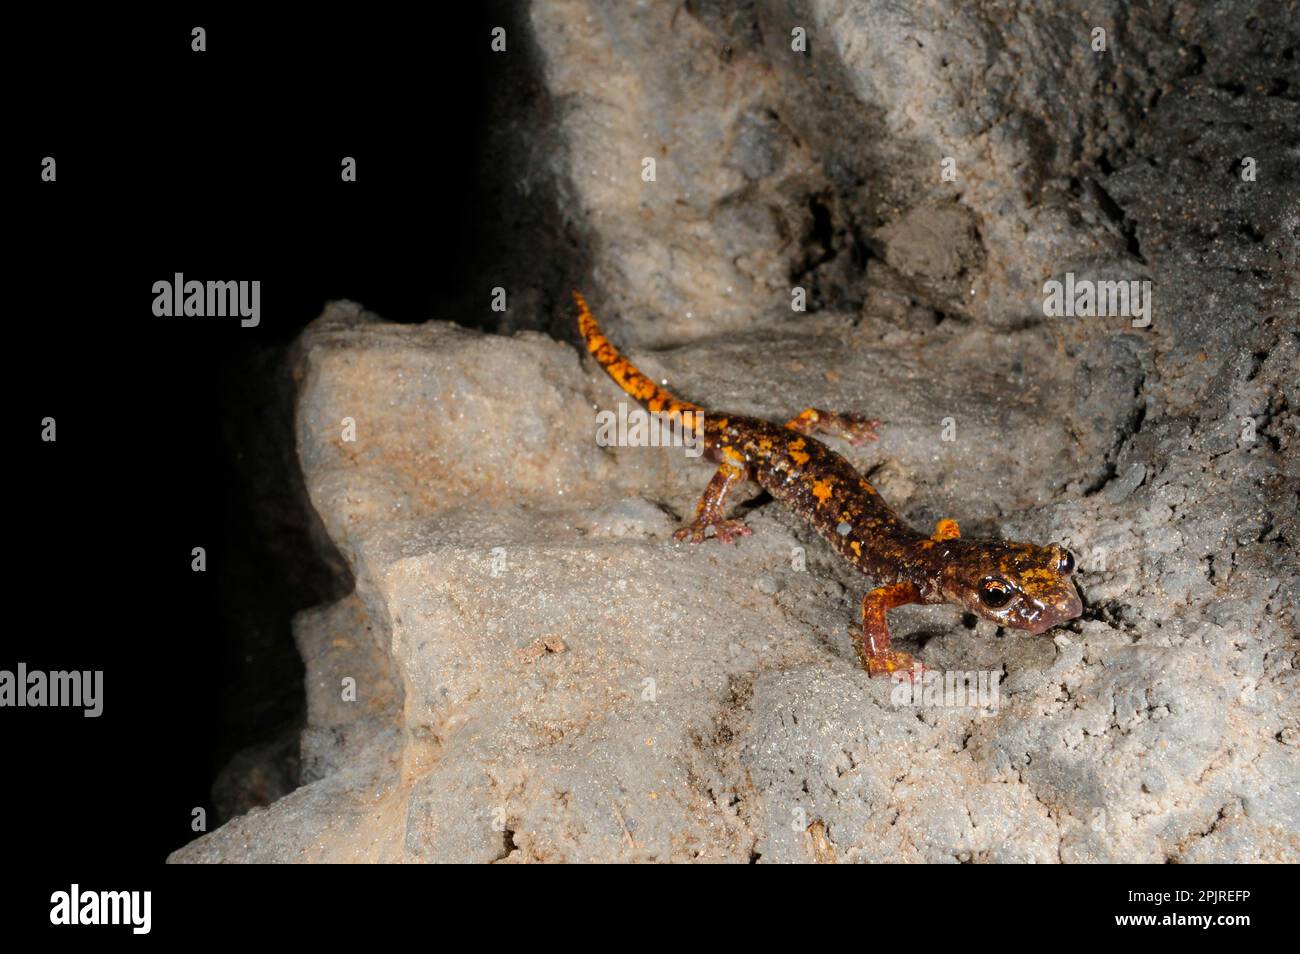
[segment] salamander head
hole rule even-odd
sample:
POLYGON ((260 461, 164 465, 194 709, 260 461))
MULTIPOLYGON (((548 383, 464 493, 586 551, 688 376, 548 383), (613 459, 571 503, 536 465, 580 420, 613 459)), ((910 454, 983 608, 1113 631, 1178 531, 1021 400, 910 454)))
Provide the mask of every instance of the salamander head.
POLYGON ((1058 545, 1042 546, 1001 541, 953 540, 947 547, 947 557, 942 573, 942 591, 947 599, 962 605, 975 614, 1003 626, 1038 634, 1082 614, 1082 603, 1071 577, 1075 562, 1069 551, 1058 545))

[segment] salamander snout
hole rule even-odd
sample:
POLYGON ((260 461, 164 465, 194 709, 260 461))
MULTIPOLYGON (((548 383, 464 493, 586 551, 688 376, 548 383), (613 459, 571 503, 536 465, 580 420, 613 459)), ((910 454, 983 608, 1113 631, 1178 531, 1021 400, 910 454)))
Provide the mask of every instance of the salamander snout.
POLYGON ((969 541, 950 550, 950 561, 944 571, 944 593, 950 600, 960 603, 977 615, 1003 626, 1039 634, 1082 614, 1082 603, 1071 576, 1075 568, 1073 556, 1064 547, 993 541, 969 541))
POLYGON ((1045 603, 1040 599, 1023 596, 1018 603, 1013 614, 1016 621, 1010 623, 1013 627, 1025 630, 1036 636, 1057 625, 1079 616, 1082 612, 1082 603, 1071 582, 1068 592, 1061 595, 1055 602, 1045 603))

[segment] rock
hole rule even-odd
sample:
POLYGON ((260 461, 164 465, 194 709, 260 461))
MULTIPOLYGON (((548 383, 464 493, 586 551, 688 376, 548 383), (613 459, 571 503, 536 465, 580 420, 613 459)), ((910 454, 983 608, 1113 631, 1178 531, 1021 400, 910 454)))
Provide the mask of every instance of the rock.
MULTIPOLYGON (((902 13, 886 2, 604 6, 572 0, 531 6, 527 15, 549 97, 566 105, 549 162, 561 208, 575 217, 598 316, 644 371, 702 405, 783 420, 810 404, 883 417, 880 443, 841 449, 919 525, 953 516, 966 534, 1067 542, 1078 556, 1084 617, 1036 638, 969 623, 950 607, 905 607, 890 616, 898 642, 947 678, 912 695, 859 669, 848 633, 867 585, 793 516, 759 497, 737 503, 755 533, 733 546, 674 544, 671 534, 708 479, 709 467, 673 448, 602 448, 594 441, 596 411, 625 399, 569 345, 537 333, 478 334, 445 322, 390 326, 352 303, 333 303, 298 342, 297 448, 307 495, 356 583, 349 597, 299 615, 295 630, 308 672, 303 787, 181 848, 171 861, 723 861, 1184 862, 1300 861, 1297 508, 1300 179, 1293 26, 1175 5, 1169 30, 1156 4, 1061 4, 1032 18, 941 0, 902 13), (1066 271, 1151 279, 1156 295, 1150 327, 1119 318, 1044 319, 1042 282, 1066 271), (1087 43, 1093 23, 1109 27, 1110 53, 1099 57, 1087 43), (790 30, 807 26, 811 56, 790 51, 790 30), (812 311, 790 311, 791 286, 806 287, 812 311), (957 157, 957 183, 937 176, 945 155, 957 157), (1258 181, 1240 179, 1242 156, 1258 159, 1258 181), (643 158, 656 158, 655 182, 641 180, 643 158), (962 694, 966 674, 991 697, 962 694)), ((536 315, 511 317, 508 327, 569 327, 533 293, 536 315)))
POLYGON ((286 726, 267 741, 250 746, 237 752, 219 772, 213 786, 213 801, 216 820, 223 823, 256 808, 263 808, 293 791, 301 778, 299 733, 294 726, 286 726))

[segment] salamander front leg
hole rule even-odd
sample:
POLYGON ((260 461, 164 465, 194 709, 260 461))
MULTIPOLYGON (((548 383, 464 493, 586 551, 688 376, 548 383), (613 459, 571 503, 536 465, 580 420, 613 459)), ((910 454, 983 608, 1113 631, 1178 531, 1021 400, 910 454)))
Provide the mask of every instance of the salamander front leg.
POLYGON ((752 531, 740 520, 727 520, 722 518, 726 496, 734 485, 747 477, 746 469, 724 462, 714 475, 697 505, 695 519, 674 533, 674 539, 699 543, 708 538, 707 529, 713 528, 713 537, 730 544, 737 537, 750 535, 752 531))
POLYGON ((860 660, 870 676, 887 675, 904 670, 912 678, 925 668, 914 661, 909 653, 892 650, 887 618, 888 611, 903 605, 920 602, 921 596, 915 584, 903 582, 878 588, 867 594, 862 601, 863 624, 861 642, 858 648, 860 660))
POLYGON ((784 426, 802 434, 810 436, 819 433, 840 437, 855 445, 860 444, 868 440, 874 441, 879 439, 874 429, 880 425, 881 421, 850 412, 836 412, 813 408, 808 408, 784 426))

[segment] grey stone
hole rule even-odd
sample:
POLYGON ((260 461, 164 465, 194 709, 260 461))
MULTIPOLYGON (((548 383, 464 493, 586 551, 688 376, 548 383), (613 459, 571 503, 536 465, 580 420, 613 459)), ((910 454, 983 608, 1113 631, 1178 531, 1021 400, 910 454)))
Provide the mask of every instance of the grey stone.
MULTIPOLYGON (((611 5, 568 0, 532 5, 527 17, 550 101, 565 104, 544 170, 586 249, 580 261, 607 331, 646 372, 703 405, 782 420, 811 405, 883 417, 880 442, 842 449, 918 527, 952 516, 967 534, 1065 542, 1077 553, 1085 616, 1040 638, 966 625, 952 607, 905 607, 890 615, 898 643, 939 671, 999 674, 997 705, 914 704, 857 667, 850 636, 865 581, 794 517, 769 502, 738 500, 754 533, 733 546, 675 544, 670 533, 691 510, 711 468, 674 449, 597 447, 594 413, 626 399, 568 345, 533 332, 487 336, 444 323, 390 326, 352 303, 333 303, 298 344, 297 450, 310 500, 356 581, 352 596, 300 616, 295 629, 309 674, 303 787, 175 852, 172 861, 675 861, 1184 862, 1300 860, 1298 472, 1300 172, 1294 21, 1279 3, 1258 20, 1193 4, 1056 3, 1027 16, 945 0, 900 6, 883 2, 611 5), (1044 319, 1042 283, 1064 273, 1151 279, 1157 296, 1149 328, 1118 318, 1044 319), (789 50, 791 25, 807 26, 810 55, 789 50), (1092 24, 1110 27, 1106 56, 1087 45, 1092 24), (807 289, 811 311, 791 312, 791 286, 807 289), (938 178, 940 158, 957 158, 958 182, 938 178), (1240 180, 1241 157, 1258 159, 1257 182, 1240 180), (640 180, 644 157, 657 158, 657 181, 640 180), (339 696, 344 676, 357 679, 357 702, 339 696)), ((503 327, 569 327, 524 305, 503 327)))

